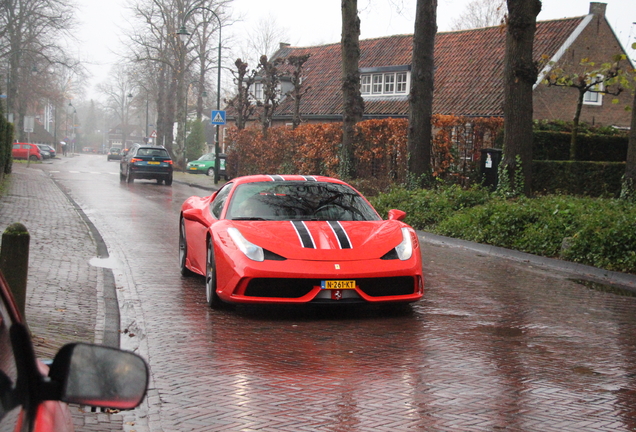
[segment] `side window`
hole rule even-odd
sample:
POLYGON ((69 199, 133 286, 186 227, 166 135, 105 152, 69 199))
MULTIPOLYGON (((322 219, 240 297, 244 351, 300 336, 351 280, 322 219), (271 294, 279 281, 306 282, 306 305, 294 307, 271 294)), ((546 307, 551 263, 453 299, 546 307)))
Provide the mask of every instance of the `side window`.
POLYGON ((228 183, 219 191, 210 206, 211 212, 214 217, 218 219, 220 218, 223 208, 233 184, 232 183, 228 183))
POLYGON ((17 368, 9 333, 9 329, 11 325, 10 318, 4 304, 0 302, 0 432, 10 432, 14 431, 21 408, 20 404, 17 398, 18 393, 15 388, 18 376, 17 368))

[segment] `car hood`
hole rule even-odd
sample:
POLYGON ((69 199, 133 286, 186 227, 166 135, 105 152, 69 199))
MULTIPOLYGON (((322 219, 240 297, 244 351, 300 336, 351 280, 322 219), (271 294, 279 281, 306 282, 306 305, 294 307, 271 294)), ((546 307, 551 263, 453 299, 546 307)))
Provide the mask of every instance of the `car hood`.
POLYGON ((408 225, 401 222, 393 220, 383 221, 346 221, 338 222, 316 221, 229 221, 228 227, 233 226, 238 229, 247 240, 263 248, 289 259, 316 260, 353 260, 376 259, 381 257, 398 245, 403 239, 401 228, 408 225))

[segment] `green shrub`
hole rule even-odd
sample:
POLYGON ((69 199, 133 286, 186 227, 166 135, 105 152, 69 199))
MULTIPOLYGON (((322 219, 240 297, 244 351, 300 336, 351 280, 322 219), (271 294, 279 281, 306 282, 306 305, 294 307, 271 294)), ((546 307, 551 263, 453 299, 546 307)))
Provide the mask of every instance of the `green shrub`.
POLYGON ((405 211, 407 215, 406 222, 417 229, 427 229, 447 218, 456 211, 486 203, 489 198, 489 192, 481 188, 473 188, 465 190, 457 185, 453 185, 429 190, 425 189, 409 190, 401 187, 392 189, 389 193, 379 195, 370 201, 382 216, 386 217, 388 210, 395 208, 405 211))
POLYGON ((390 208, 398 208, 407 212, 407 222, 415 228, 447 236, 521 251, 547 257, 556 257, 614 271, 636 273, 636 203, 615 199, 605 199, 559 195, 549 195, 536 198, 526 198, 506 199, 492 195, 482 189, 462 190, 458 185, 430 190, 409 190, 399 188, 373 198, 372 203, 385 218, 390 208))

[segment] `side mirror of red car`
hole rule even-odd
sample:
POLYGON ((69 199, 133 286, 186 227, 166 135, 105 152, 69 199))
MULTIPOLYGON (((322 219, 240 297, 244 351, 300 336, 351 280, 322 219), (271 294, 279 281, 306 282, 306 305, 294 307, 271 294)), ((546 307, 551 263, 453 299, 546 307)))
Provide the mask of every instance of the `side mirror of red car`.
POLYGON ((184 219, 194 221, 200 223, 204 225, 207 225, 208 223, 204 218, 200 209, 196 208, 192 208, 192 209, 185 210, 183 211, 183 215, 184 219))
POLYGON ((388 220, 394 220, 403 221, 406 217, 406 212, 396 209, 390 209, 388 213, 388 220))
POLYGON ((63 346, 54 358, 49 374, 52 383, 59 391, 55 398, 64 402, 99 407, 117 409, 132 409, 139 405, 145 396, 148 382, 148 367, 145 361, 134 353, 104 346, 79 343, 74 343, 63 346))

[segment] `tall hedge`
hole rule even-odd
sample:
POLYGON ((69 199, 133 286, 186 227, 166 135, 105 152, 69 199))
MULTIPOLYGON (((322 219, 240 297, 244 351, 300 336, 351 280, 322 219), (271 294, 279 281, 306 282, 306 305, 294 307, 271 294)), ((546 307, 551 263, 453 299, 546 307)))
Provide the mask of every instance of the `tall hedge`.
POLYGON ((562 194, 595 197, 618 197, 621 189, 621 179, 625 172, 625 162, 590 162, 568 161, 535 161, 533 163, 533 173, 532 188, 534 192, 545 194, 562 194))
MULTIPOLYGON (((577 137, 577 160, 585 161, 625 162, 627 153, 628 140, 627 136, 616 136, 596 134, 579 134, 577 137)), ((535 130, 534 137, 533 160, 568 160, 571 135, 569 132, 553 131, 535 130)))

